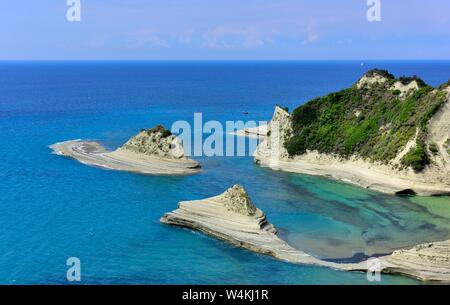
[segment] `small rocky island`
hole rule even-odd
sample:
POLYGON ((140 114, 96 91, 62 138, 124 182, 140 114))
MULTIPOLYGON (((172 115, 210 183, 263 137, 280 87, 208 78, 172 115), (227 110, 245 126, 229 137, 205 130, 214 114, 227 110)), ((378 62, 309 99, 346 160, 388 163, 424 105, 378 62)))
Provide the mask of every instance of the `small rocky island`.
POLYGON ((272 120, 268 125, 266 138, 258 147, 254 154, 254 159, 258 164, 275 169, 327 177, 355 184, 370 189, 393 194, 422 195, 450 195, 450 82, 435 88, 428 85, 417 76, 396 78, 386 70, 371 70, 350 88, 314 99, 297 108, 290 114, 286 109, 276 107, 272 120))
POLYGON ((96 166, 109 169, 127 171, 148 174, 177 175, 196 173, 200 171, 200 164, 194 160, 188 159, 185 155, 181 141, 162 126, 159 125, 153 128, 144 130, 126 142, 123 146, 112 152, 108 152, 100 143, 93 141, 89 141, 75 140, 57 143, 49 146, 56 154, 73 158, 84 164, 96 166))
POLYGON ((426 281, 437 281, 450 282, 450 241, 430 243, 416 246, 411 249, 399 250, 390 255, 379 258, 377 270, 372 269, 373 264, 368 261, 357 263, 343 264, 321 260, 292 247, 278 237, 275 228, 267 219, 264 213, 254 205, 243 187, 238 185, 234 185, 220 195, 201 200, 179 202, 178 209, 166 214, 160 219, 161 223, 194 229, 231 244, 261 254, 268 255, 280 260, 297 264, 322 266, 344 271, 378 271, 391 274, 400 274, 426 281))

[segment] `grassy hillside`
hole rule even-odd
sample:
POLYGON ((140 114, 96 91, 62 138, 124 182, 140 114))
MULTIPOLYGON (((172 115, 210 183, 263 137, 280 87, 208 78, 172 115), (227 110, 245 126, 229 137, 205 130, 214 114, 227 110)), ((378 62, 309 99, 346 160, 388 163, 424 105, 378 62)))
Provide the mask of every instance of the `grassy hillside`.
POLYGON ((292 137, 286 142, 286 148, 291 156, 304 154, 307 150, 316 150, 322 153, 335 154, 346 158, 355 154, 373 161, 380 161, 386 163, 394 159, 405 146, 415 135, 418 128, 419 132, 416 147, 408 152, 401 161, 402 167, 411 167, 417 171, 421 170, 430 162, 429 151, 426 146, 425 140, 428 132, 428 123, 431 117, 436 113, 446 100, 446 92, 427 85, 420 79, 416 77, 402 77, 397 79, 385 70, 372 70, 367 73, 365 77, 381 76, 385 81, 358 87, 357 85, 310 101, 294 110, 292 115, 293 129, 292 137), (401 91, 392 87, 397 80, 403 85, 409 85, 413 80, 417 82, 419 89, 411 91, 409 95, 403 96, 401 91))

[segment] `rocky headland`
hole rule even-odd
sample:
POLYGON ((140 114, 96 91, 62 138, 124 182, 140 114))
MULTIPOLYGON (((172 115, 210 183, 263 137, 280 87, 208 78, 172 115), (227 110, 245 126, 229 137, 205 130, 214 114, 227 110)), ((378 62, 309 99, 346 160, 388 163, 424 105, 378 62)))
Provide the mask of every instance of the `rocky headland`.
POLYGON ((73 158, 84 164, 110 169, 134 172, 146 174, 179 175, 196 173, 200 171, 200 164, 193 160, 187 158, 183 149, 182 144, 176 136, 172 134, 162 126, 159 125, 154 128, 143 130, 126 142, 123 146, 112 152, 107 151, 100 143, 93 141, 74 140, 57 143, 49 146, 56 154, 73 158))
POLYGON ((267 128, 267 135, 254 154, 255 161, 260 165, 279 170, 322 176, 354 184, 366 188, 393 194, 424 195, 450 195, 450 84, 446 83, 436 88, 426 85, 419 77, 402 77, 397 79, 385 70, 373 70, 368 72, 352 87, 305 103, 291 113, 277 106, 272 119, 267 128))

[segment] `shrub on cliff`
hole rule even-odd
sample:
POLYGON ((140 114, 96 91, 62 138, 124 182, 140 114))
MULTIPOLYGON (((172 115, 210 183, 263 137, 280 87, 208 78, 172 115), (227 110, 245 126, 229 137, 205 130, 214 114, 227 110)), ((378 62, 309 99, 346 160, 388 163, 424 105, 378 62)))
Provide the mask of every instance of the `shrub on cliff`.
POLYGON ((416 171, 422 171, 425 167, 427 165, 431 162, 428 155, 426 151, 425 145, 422 141, 414 148, 413 148, 403 157, 401 162, 404 167, 410 167, 416 171))

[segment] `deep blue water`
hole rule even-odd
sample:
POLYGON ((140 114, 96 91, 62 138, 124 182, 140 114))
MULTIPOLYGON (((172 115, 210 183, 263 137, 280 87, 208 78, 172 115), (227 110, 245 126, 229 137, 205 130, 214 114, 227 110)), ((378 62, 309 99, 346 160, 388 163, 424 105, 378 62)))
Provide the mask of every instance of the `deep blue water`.
MULTIPOLYGON (((325 268, 292 265, 236 248, 193 231, 160 225, 159 217, 175 208, 180 200, 198 199, 218 194, 231 185, 237 183, 244 185, 257 205, 290 243, 314 255, 328 259, 347 259, 352 257, 384 253, 420 242, 450 238, 450 201, 449 197, 429 198, 402 198, 390 196, 319 178, 273 171, 256 166, 250 157, 226 157, 198 158, 204 169, 200 174, 183 177, 159 177, 104 170, 83 165, 73 160, 51 154, 48 145, 61 141, 80 138, 100 140, 111 148, 117 147, 141 129, 163 123, 168 127, 176 120, 192 121, 194 112, 202 112, 205 120, 268 120, 276 103, 293 108, 310 99, 351 85, 369 68, 386 68, 397 76, 417 74, 432 86, 450 80, 450 62, 405 62, 366 62, 363 67, 357 62, 0 62, 0 284, 59 283, 66 284, 66 258, 73 256, 79 257, 82 265, 82 283, 232 284, 324 284, 368 284, 365 274, 333 271, 325 268)), ((383 275, 382 284, 417 282, 403 277, 383 275)))

